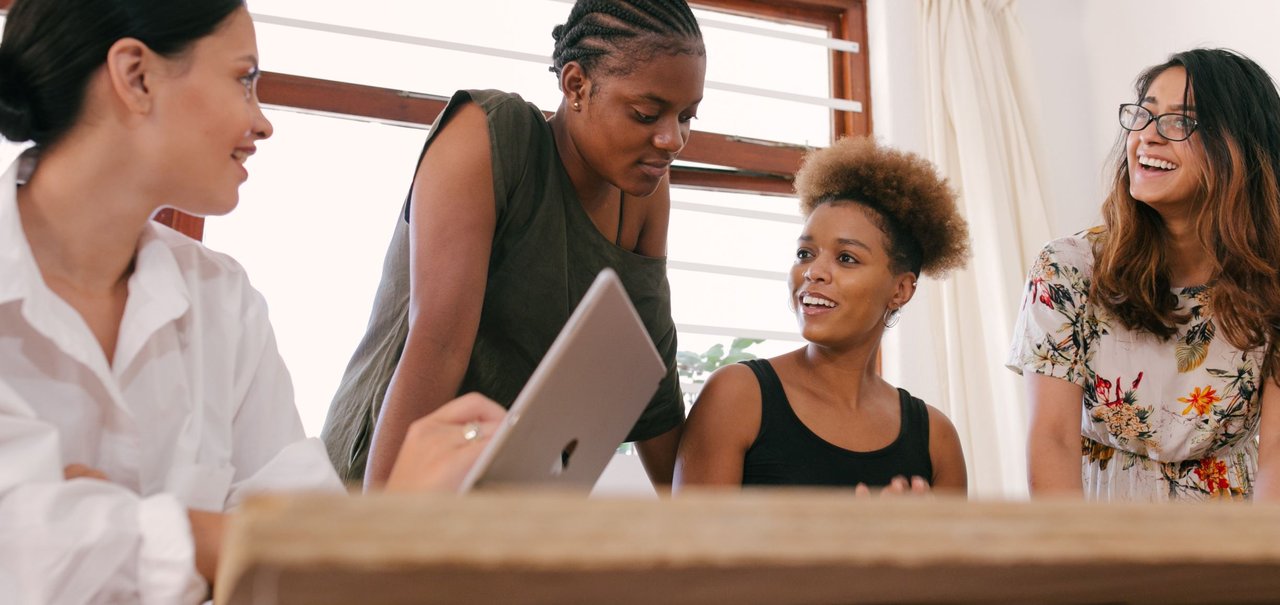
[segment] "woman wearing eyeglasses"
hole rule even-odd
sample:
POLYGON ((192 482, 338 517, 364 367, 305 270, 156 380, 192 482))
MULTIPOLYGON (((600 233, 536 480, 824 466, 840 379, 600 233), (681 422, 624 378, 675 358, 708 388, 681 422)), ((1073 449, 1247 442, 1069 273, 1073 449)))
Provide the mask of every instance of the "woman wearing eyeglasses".
POLYGON ((1248 58, 1226 49, 1197 49, 1175 54, 1139 75, 1136 102, 1119 106, 1122 135, 1112 189, 1102 206, 1103 226, 1048 243, 1030 273, 1008 365, 1025 376, 1031 405, 1029 477, 1032 494, 1082 494, 1089 499, 1146 501, 1269 498, 1275 493, 1280 450, 1280 419, 1273 418, 1280 394, 1276 379, 1280 317, 1280 98, 1268 74, 1248 58))

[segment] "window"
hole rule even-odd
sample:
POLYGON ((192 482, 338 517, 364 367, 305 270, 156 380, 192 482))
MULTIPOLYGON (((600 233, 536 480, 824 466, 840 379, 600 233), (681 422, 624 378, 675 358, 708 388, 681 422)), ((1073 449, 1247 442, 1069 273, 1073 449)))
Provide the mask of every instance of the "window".
MULTIPOLYGON (((363 332, 385 250, 427 126, 456 87, 492 87, 516 91, 545 109, 555 109, 560 96, 546 67, 551 28, 565 17, 568 3, 555 0, 464 4, 434 15, 415 4, 384 0, 353 14, 342 3, 287 0, 259 0, 253 4, 266 76, 259 90, 276 126, 276 138, 261 145, 238 211, 210 220, 204 236, 209 245, 239 258, 270 303, 281 349, 295 376, 299 407, 309 434, 317 434, 350 353, 363 332), (280 234, 288 233, 289 246, 279 246, 280 234), (316 338, 317 326, 324 326, 322 342, 316 338)), ((833 52, 827 32, 812 22, 839 11, 824 4, 803 20, 773 11, 766 18, 698 10, 709 50, 707 97, 675 178, 670 243, 670 277, 682 351, 701 353, 720 343, 726 349, 737 336, 765 340, 747 351, 763 356, 778 354, 801 345, 787 306, 785 279, 799 222, 794 200, 783 196, 805 145, 821 145, 849 127, 833 117, 830 75, 845 52, 833 52)))
MULTIPOLYGON (((384 254, 428 127, 455 88, 480 87, 513 90, 548 111, 560 103, 553 75, 548 72, 551 29, 565 18, 572 0, 489 0, 441 5, 400 0, 366 0, 358 10, 340 0, 256 0, 252 3, 265 73, 258 89, 276 132, 250 163, 251 178, 241 191, 241 205, 232 215, 202 220, 171 213, 160 218, 240 260, 268 301, 281 351, 293 374, 299 408, 308 434, 317 435, 345 365, 365 327, 384 254)), ((836 136, 870 132, 863 0, 694 0, 708 49, 707 91, 694 134, 673 171, 669 272, 681 350, 699 354, 740 337, 764 340, 746 350, 764 357, 801 346, 787 303, 786 280, 800 223, 790 184, 805 147, 825 145, 836 136)))

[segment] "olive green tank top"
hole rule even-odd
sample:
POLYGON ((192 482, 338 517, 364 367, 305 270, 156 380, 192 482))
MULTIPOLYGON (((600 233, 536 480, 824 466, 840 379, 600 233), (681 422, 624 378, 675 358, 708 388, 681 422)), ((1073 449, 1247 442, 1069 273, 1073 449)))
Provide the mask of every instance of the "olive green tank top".
MULTIPOLYGON (((665 259, 642 256, 616 246, 598 231, 578 199, 557 152, 550 126, 539 109, 514 94, 496 91, 458 91, 440 114, 424 146, 423 153, 454 111, 467 102, 475 102, 488 116, 497 218, 478 334, 458 394, 477 391, 509 408, 599 271, 609 266, 617 272, 669 370, 659 389, 627 439, 640 441, 664 433, 682 422, 684 409, 675 367, 676 333, 671 314, 665 259)), ((387 252, 367 331, 350 361, 328 413, 322 436, 336 470, 347 481, 363 478, 373 427, 408 334, 409 258, 408 197, 387 252)))

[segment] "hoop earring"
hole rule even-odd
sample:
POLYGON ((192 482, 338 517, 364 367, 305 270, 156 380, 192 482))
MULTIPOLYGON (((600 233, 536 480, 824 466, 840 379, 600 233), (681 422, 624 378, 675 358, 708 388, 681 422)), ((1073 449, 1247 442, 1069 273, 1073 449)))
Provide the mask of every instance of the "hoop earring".
POLYGON ((882 320, 886 329, 892 328, 898 324, 901 318, 900 309, 893 309, 891 308, 886 310, 882 318, 882 320))

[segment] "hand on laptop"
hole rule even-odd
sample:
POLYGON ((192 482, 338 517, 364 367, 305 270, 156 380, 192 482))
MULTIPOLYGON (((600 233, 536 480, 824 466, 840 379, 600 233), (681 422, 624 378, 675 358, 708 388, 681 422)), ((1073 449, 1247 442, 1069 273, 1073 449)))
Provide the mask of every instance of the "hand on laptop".
POLYGON ((454 400, 411 424, 385 487, 386 491, 401 491, 456 490, 490 438, 498 428, 506 413, 504 409, 486 397, 477 393, 470 393, 454 400))

